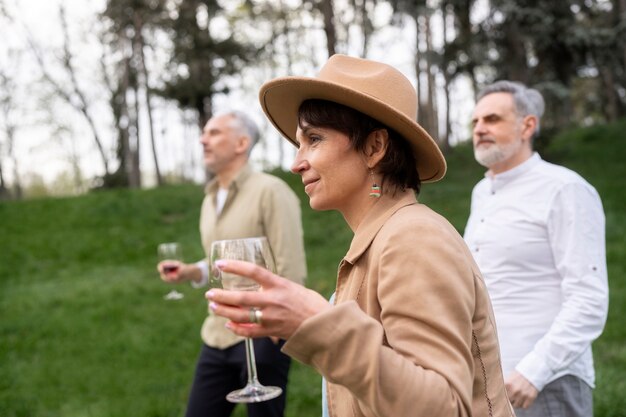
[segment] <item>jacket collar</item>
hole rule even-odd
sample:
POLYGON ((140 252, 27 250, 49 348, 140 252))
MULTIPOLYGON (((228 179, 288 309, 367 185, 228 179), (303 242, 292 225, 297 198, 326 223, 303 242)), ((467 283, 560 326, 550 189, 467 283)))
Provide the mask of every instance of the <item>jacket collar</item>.
POLYGON ((357 229, 354 236, 349 249, 344 259, 353 265, 359 257, 365 252, 379 231, 388 219, 397 211, 401 208, 410 205, 415 204, 417 200, 413 189, 407 189, 406 191, 400 192, 394 196, 382 195, 378 201, 367 214, 357 229))
MULTIPOLYGON (((246 163, 237 174, 234 179, 229 186, 229 190, 236 190, 240 189, 242 185, 252 174, 253 170, 250 164, 246 163)), ((215 194, 219 186, 216 176, 205 186, 205 194, 215 194)))

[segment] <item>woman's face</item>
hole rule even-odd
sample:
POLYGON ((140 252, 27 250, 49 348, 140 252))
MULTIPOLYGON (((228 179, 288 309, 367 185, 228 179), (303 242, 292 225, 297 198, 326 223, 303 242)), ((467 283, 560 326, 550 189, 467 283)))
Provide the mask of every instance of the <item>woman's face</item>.
POLYGON ((302 127, 297 127, 296 138, 300 144, 291 171, 301 176, 305 191, 309 197, 311 207, 316 210, 327 210, 334 209, 343 213, 346 217, 363 206, 363 202, 369 198, 369 189, 371 185, 371 180, 364 155, 353 149, 348 136, 333 129, 317 127, 304 123, 302 127))

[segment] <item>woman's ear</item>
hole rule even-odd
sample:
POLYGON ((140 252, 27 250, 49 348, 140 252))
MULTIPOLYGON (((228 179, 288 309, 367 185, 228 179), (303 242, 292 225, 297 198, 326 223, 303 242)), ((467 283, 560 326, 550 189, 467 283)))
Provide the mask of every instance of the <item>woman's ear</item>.
POLYGON ((385 156, 389 142, 389 135, 387 129, 377 129, 369 134, 366 141, 365 154, 367 165, 370 169, 377 165, 380 161, 385 156))

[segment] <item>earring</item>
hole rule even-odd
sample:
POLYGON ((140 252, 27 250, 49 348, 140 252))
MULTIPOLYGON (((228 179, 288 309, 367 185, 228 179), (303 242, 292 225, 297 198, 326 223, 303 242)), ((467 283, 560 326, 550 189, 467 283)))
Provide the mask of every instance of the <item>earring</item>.
POLYGON ((375 198, 379 198, 381 195, 381 187, 375 182, 373 172, 374 171, 370 170, 370 174, 373 182, 371 188, 369 195, 371 197, 375 198))

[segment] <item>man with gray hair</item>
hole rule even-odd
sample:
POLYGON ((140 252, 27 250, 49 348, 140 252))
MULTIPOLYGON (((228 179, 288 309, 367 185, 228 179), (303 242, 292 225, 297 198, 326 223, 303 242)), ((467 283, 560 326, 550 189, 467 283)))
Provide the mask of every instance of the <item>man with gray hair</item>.
MULTIPOLYGON (((255 123, 244 112, 230 111, 213 116, 204 127, 201 139, 205 165, 215 176, 206 186, 200 219, 200 234, 206 258, 194 264, 181 263, 175 271, 165 271, 161 262, 157 267, 163 281, 174 283, 189 281, 193 287, 199 288, 207 285, 211 243, 216 240, 266 236, 275 258, 277 273, 302 284, 306 275, 306 268, 299 199, 288 185, 277 177, 253 170, 248 161, 253 146, 258 140, 259 132, 255 123)), ((203 342, 187 407, 186 417, 230 417, 235 405, 225 400, 228 393, 245 385, 247 374, 246 355, 243 339, 225 328, 227 319, 213 315, 210 309, 200 332, 203 342)), ((279 350, 285 341, 263 338, 255 340, 254 346, 259 380, 262 384, 281 387, 284 393, 276 399, 248 405, 248 417, 283 417, 286 401, 286 389, 290 358, 279 350)))
POLYGON ((508 395, 518 417, 587 417, 593 415, 592 390, 594 386, 594 371, 591 344, 602 332, 606 319, 608 307, 608 290, 605 248, 605 219, 601 201, 595 189, 576 173, 564 167, 545 162, 533 149, 533 142, 539 131, 539 122, 544 110, 544 102, 540 93, 517 82, 499 81, 481 90, 472 115, 473 141, 475 159, 488 169, 484 178, 473 188, 470 214, 464 237, 482 272, 492 301, 501 351, 503 371, 508 395))

